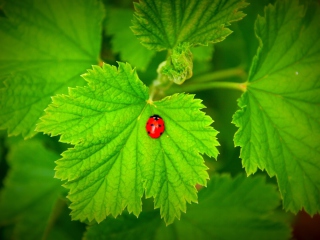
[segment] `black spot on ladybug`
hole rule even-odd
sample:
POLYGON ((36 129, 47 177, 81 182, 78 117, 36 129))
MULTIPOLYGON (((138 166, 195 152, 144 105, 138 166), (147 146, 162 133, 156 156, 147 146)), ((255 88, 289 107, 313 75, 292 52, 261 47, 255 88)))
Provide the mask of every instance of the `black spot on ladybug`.
POLYGON ((159 127, 161 127, 161 124, 159 124, 159 127))
POLYGON ((150 124, 150 126, 154 126, 154 124, 150 124))
POLYGON ((148 133, 149 134, 150 134, 149 130, 148 133))

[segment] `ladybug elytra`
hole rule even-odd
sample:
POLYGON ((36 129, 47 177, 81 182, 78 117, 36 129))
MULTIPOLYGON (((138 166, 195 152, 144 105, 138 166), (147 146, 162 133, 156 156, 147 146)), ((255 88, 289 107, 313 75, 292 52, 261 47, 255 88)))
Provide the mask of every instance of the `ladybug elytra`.
POLYGON ((165 127, 163 119, 158 115, 152 115, 148 120, 146 126, 146 130, 148 134, 151 138, 159 138, 163 133, 165 129, 165 127))

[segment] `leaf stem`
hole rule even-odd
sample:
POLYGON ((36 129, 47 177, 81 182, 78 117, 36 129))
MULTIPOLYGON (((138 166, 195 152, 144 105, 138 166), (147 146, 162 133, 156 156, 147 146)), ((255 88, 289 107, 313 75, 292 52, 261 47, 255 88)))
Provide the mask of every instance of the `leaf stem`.
POLYGON ((190 82, 197 82, 197 83, 214 81, 218 80, 223 79, 234 77, 240 77, 241 79, 245 79, 246 77, 246 73, 243 69, 242 67, 235 67, 237 68, 232 68, 224 70, 213 72, 212 72, 195 77, 191 79, 190 78, 190 82))
POLYGON ((165 60, 164 62, 160 63, 158 67, 157 72, 158 73, 157 77, 152 83, 150 87, 149 96, 149 101, 152 102, 153 100, 157 100, 163 98, 161 97, 165 96, 165 91, 171 86, 173 82, 168 80, 168 78, 167 77, 162 75, 161 73, 161 69, 165 66, 166 62, 165 60))
POLYGON ((209 83, 205 83, 197 84, 199 83, 185 84, 180 86, 176 86, 169 89, 167 93, 170 94, 174 93, 175 92, 193 92, 200 91, 217 88, 222 88, 239 90, 243 92, 245 92, 247 88, 247 82, 242 83, 232 82, 207 82, 209 83))
POLYGON ((247 88, 247 82, 240 82, 242 83, 234 82, 227 82, 217 81, 219 80, 237 77, 242 79, 243 81, 247 78, 247 74, 241 66, 236 67, 200 75, 190 79, 188 82, 182 85, 178 85, 174 84, 173 87, 171 80, 168 85, 168 79, 161 75, 161 68, 165 65, 166 61, 163 61, 159 66, 157 70, 158 75, 150 87, 150 94, 149 101, 157 100, 164 96, 172 94, 178 92, 193 92, 200 91, 217 88, 233 89, 238 90, 245 92, 247 88))

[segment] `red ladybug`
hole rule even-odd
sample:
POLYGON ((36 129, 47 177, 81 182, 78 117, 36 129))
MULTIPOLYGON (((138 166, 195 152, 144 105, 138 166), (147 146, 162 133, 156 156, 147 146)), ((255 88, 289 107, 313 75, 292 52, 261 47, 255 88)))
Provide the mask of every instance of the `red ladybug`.
POLYGON ((163 133, 165 129, 165 127, 163 119, 158 115, 152 115, 148 120, 146 126, 146 130, 148 134, 151 138, 159 138, 163 133))

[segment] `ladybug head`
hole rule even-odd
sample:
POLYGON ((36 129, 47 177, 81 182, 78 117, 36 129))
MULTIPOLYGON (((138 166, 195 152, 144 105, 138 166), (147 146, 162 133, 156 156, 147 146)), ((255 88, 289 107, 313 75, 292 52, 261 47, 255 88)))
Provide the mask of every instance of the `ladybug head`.
POLYGON ((156 120, 160 119, 162 118, 158 115, 154 115, 149 118, 152 118, 156 120))

